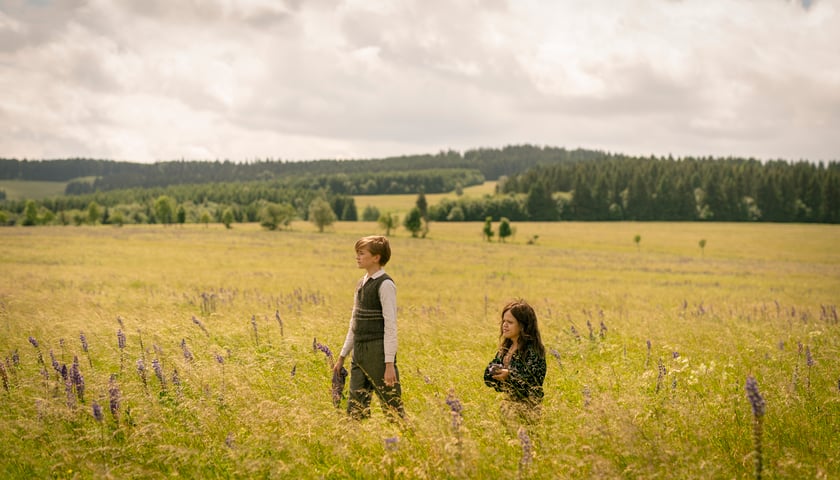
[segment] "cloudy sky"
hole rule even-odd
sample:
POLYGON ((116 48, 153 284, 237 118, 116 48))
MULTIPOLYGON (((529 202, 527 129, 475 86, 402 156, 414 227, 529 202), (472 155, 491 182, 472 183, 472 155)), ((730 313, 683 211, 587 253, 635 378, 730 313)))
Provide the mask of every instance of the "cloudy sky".
POLYGON ((180 159, 213 160, 368 158, 523 144, 594 149, 637 155, 709 155, 801 160, 840 160, 840 0, 61 0, 0 0, 0 157, 38 159, 80 156, 146 162, 180 159))

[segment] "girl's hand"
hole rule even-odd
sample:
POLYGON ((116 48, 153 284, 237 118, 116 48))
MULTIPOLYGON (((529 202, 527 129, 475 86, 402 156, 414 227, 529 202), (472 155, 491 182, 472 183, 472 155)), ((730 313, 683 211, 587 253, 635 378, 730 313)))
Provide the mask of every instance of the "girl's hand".
POLYGON ((510 370, 506 368, 501 368, 503 369, 498 369, 494 375, 492 375, 492 378, 498 381, 505 381, 509 378, 510 374, 510 370))

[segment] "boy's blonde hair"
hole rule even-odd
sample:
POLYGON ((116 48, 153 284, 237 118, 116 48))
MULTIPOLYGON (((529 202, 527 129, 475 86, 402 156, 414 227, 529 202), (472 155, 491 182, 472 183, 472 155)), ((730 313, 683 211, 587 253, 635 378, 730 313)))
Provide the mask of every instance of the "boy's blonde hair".
POLYGON ((355 245, 355 251, 365 248, 373 255, 379 255, 380 258, 379 262, 380 266, 385 266, 388 262, 391 256, 391 250, 389 242, 385 236, 373 235, 360 238, 355 245))

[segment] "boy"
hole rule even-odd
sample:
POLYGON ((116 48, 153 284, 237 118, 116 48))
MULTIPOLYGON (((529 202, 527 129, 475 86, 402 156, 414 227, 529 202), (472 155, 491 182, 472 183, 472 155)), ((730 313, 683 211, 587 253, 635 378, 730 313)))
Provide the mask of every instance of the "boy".
POLYGON ((382 403, 383 410, 386 414, 404 416, 398 370, 396 364, 397 336, 396 317, 397 309, 395 284, 382 268, 388 263, 391 253, 388 239, 383 236, 367 236, 358 240, 355 245, 357 267, 367 271, 357 287, 349 328, 334 371, 339 373, 348 354, 353 350, 347 411, 352 418, 361 419, 369 417, 372 393, 376 393, 382 403))

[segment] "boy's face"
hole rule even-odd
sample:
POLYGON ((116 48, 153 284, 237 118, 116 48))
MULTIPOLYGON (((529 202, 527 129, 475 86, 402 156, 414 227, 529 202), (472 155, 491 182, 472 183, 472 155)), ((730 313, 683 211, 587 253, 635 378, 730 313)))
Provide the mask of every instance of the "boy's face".
POLYGON ((356 259, 358 268, 369 270, 375 267, 379 268, 380 255, 372 255, 367 248, 361 248, 356 251, 356 259))

